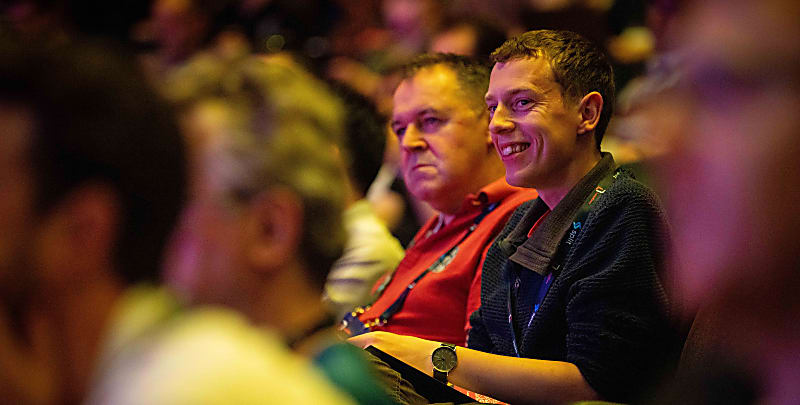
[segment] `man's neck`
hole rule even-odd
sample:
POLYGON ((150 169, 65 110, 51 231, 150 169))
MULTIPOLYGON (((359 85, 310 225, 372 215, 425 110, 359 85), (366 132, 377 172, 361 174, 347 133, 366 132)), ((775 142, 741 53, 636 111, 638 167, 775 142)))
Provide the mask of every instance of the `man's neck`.
POLYGON ((259 306, 250 304, 249 313, 251 320, 258 324, 274 328, 286 339, 296 338, 328 317, 327 309, 322 301, 322 292, 315 288, 309 280, 303 276, 307 271, 299 263, 280 270, 280 274, 274 274, 272 279, 266 280, 258 298, 259 306))
POLYGON ((559 179, 552 185, 536 188, 540 198, 543 200, 550 210, 553 210, 560 202, 577 184, 584 176, 590 172, 601 159, 601 155, 599 151, 595 150, 594 152, 590 153, 583 157, 579 157, 573 160, 570 165, 563 170, 559 179))
POLYGON ((122 287, 115 283, 107 280, 96 280, 79 289, 65 288, 60 292, 51 292, 42 306, 43 310, 48 313, 53 325, 52 330, 59 340, 58 363, 64 377, 64 393, 69 401, 80 401, 87 391, 102 348, 102 340, 108 324, 112 309, 122 293, 122 287))
POLYGON ((353 180, 348 177, 346 183, 346 207, 348 208, 352 206, 357 202, 361 200, 365 197, 356 187, 353 180))

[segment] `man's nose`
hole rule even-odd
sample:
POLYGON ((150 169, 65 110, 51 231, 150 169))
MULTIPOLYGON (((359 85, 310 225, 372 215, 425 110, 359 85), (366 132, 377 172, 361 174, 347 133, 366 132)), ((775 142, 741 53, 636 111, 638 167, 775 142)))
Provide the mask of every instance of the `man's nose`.
POLYGON ((498 105, 495 110, 490 120, 489 125, 489 129, 491 133, 496 133, 500 134, 509 132, 514 129, 514 123, 510 119, 509 115, 509 111, 502 105, 498 105))
POLYGON ((407 127, 405 132, 401 139, 400 144, 403 149, 409 151, 426 149, 427 145, 424 139, 421 132, 417 129, 416 125, 411 124, 407 127))

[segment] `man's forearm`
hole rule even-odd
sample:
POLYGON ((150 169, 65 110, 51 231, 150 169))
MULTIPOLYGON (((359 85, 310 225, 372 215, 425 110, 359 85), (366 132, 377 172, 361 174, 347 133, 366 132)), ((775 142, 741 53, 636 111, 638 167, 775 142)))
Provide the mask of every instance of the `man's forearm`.
MULTIPOLYGON (((457 348, 458 365, 448 374, 448 380, 454 384, 472 391, 487 395, 503 401, 515 404, 534 403, 562 403, 571 401, 597 399, 598 395, 588 384, 576 366, 566 362, 520 358, 490 354, 461 347, 457 348)), ((383 332, 373 332, 350 339, 350 342, 362 347, 373 345, 421 370, 427 374, 432 376, 433 367, 430 356, 440 343, 422 339, 383 332)))
POLYGON ((541 360, 495 355, 459 347, 457 348, 458 366, 449 373, 449 381, 456 385, 514 404, 535 403, 562 403, 570 401, 598 399, 598 394, 589 386, 576 366, 566 362, 541 360))

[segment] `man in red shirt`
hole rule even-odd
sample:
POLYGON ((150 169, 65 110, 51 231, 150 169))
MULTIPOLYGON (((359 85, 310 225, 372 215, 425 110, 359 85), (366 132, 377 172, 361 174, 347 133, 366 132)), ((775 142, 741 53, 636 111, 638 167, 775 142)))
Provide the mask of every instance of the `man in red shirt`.
POLYGON ((477 61, 467 57, 447 54, 431 54, 418 56, 404 69, 404 79, 395 91, 391 128, 400 143, 402 157, 401 168, 407 187, 414 196, 426 202, 439 212, 420 229, 396 270, 378 281, 374 289, 377 300, 362 313, 355 312, 366 328, 350 317, 348 328, 354 334, 364 333, 367 329, 387 331, 461 345, 465 344, 469 315, 480 306, 480 271, 486 251, 515 208, 524 202, 536 198, 536 191, 511 187, 504 180, 504 168, 494 149, 488 129, 489 116, 483 100, 489 81, 489 68, 477 61))

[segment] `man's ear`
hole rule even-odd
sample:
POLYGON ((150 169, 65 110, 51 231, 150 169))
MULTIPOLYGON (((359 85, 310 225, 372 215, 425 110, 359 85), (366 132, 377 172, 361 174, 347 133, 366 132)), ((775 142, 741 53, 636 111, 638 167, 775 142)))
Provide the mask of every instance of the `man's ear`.
POLYGON ((577 131, 577 134, 581 135, 593 131, 596 127, 599 121, 604 102, 602 97, 598 92, 594 91, 584 96, 580 102, 578 112, 580 115, 580 120, 577 131))
POLYGON ((58 203, 43 217, 37 241, 38 257, 38 265, 45 271, 44 277, 50 282, 58 283, 89 280, 102 275, 94 272, 110 272, 114 262, 113 255, 118 234, 121 211, 116 194, 111 188, 102 184, 92 183, 80 187, 68 194, 62 201, 58 203))
POLYGON ((276 186, 262 192, 250 201, 248 207, 246 252, 249 267, 260 272, 270 272, 282 267, 295 260, 299 254, 299 247, 302 236, 303 226, 303 206, 300 197, 293 191, 288 188, 280 186, 276 186))

